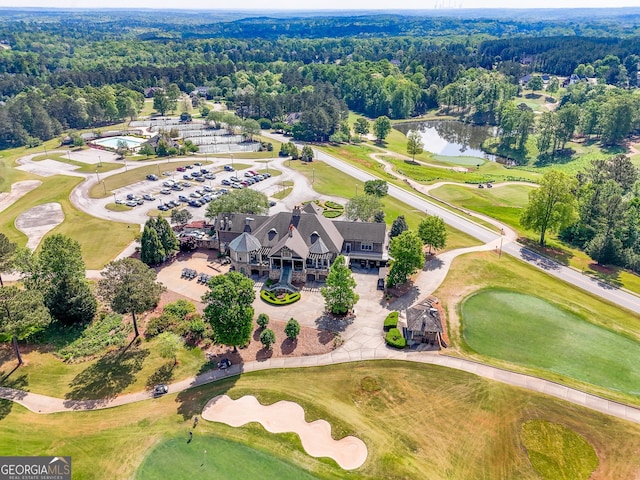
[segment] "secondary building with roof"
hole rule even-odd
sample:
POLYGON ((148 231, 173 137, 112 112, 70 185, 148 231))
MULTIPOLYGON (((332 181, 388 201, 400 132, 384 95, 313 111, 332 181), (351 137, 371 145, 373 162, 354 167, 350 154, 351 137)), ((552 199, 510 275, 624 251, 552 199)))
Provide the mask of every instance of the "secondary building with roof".
POLYGON ((220 251, 228 254, 235 270, 247 275, 265 275, 283 285, 294 283, 303 283, 309 280, 324 281, 335 258, 343 254, 349 263, 375 268, 386 265, 388 258, 388 239, 385 223, 376 223, 330 220, 322 215, 322 209, 313 203, 309 203, 303 207, 295 207, 292 212, 282 212, 269 216, 255 216, 244 214, 220 214, 214 222, 218 236, 220 251))

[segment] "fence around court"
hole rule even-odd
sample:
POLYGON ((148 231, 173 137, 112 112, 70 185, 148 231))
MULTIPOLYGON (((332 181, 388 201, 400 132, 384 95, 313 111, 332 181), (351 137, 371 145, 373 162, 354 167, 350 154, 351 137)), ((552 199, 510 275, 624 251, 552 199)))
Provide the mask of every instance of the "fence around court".
POLYGON ((203 145, 199 145, 199 149, 198 153, 212 154, 227 153, 255 152, 259 150, 260 144, 259 142, 245 142, 241 143, 228 143, 203 145))

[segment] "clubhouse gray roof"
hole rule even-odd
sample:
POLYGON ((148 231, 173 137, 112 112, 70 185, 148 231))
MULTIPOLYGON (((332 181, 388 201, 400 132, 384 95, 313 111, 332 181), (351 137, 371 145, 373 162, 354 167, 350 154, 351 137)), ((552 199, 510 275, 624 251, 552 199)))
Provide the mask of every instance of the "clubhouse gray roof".
POLYGON ((229 249, 238 252, 251 252, 256 251, 261 249, 261 245, 257 238, 250 234, 245 232, 244 232, 239 236, 237 237, 229 243, 229 249))

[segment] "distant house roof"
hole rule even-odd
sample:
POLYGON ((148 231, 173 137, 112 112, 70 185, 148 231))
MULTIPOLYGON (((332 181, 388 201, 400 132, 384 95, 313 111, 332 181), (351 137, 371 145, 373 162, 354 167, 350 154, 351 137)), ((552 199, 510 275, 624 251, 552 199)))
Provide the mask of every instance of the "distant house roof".
POLYGON ((242 234, 231 241, 229 245, 229 249, 236 252, 251 252, 260 250, 261 248, 260 242, 252 235, 244 231, 242 234))
POLYGON ((209 91, 209 87, 203 86, 198 86, 191 92, 189 93, 192 95, 207 95, 209 91))
POLYGON ((413 332, 425 333, 426 332, 433 333, 437 332, 442 334, 443 330, 439 314, 437 309, 431 307, 430 303, 426 301, 423 301, 411 307, 406 310, 407 329, 413 332))
POLYGON ((150 87, 145 89, 144 92, 145 98, 149 98, 153 97, 156 91, 160 92, 164 92, 164 88, 155 86, 154 87, 150 87))
POLYGON ((179 148, 179 143, 175 140, 167 136, 160 135, 156 135, 144 143, 151 145, 154 149, 154 150, 157 149, 159 141, 164 139, 167 143, 167 147, 172 147, 179 148))
POLYGON ((202 230, 200 229, 205 229, 207 225, 206 221, 202 220, 203 221, 196 221, 189 223, 184 226, 185 229, 197 229, 202 230))

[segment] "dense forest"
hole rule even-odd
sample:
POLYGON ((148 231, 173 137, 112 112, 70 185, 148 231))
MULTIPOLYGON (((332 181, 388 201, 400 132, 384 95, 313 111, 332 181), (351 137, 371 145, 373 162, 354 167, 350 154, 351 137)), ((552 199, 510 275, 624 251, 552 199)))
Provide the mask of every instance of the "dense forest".
MULTIPOLYGON (((565 78, 574 73, 595 78, 604 89, 579 94, 576 89, 562 102, 576 104, 586 113, 620 107, 616 113, 626 126, 613 132, 599 122, 579 121, 585 134, 598 136, 608 143, 616 143, 638 129, 637 115, 624 113, 637 103, 623 93, 637 84, 640 55, 640 10, 624 9, 598 17, 581 11, 567 12, 566 18, 549 18, 549 12, 533 11, 519 17, 505 13, 491 19, 486 12, 435 15, 287 16, 260 17, 234 14, 120 11, 0 11, 0 148, 37 144, 68 130, 101 127, 139 114, 145 90, 155 86, 178 93, 205 87, 207 97, 225 102, 241 116, 281 123, 286 117, 299 119, 293 135, 302 140, 326 140, 338 130, 349 109, 370 117, 409 118, 438 107, 469 121, 498 124, 518 148, 533 125, 528 113, 518 111, 509 101, 520 91, 519 78, 536 70, 565 78)), ((556 144, 553 134, 549 149, 556 144)))

